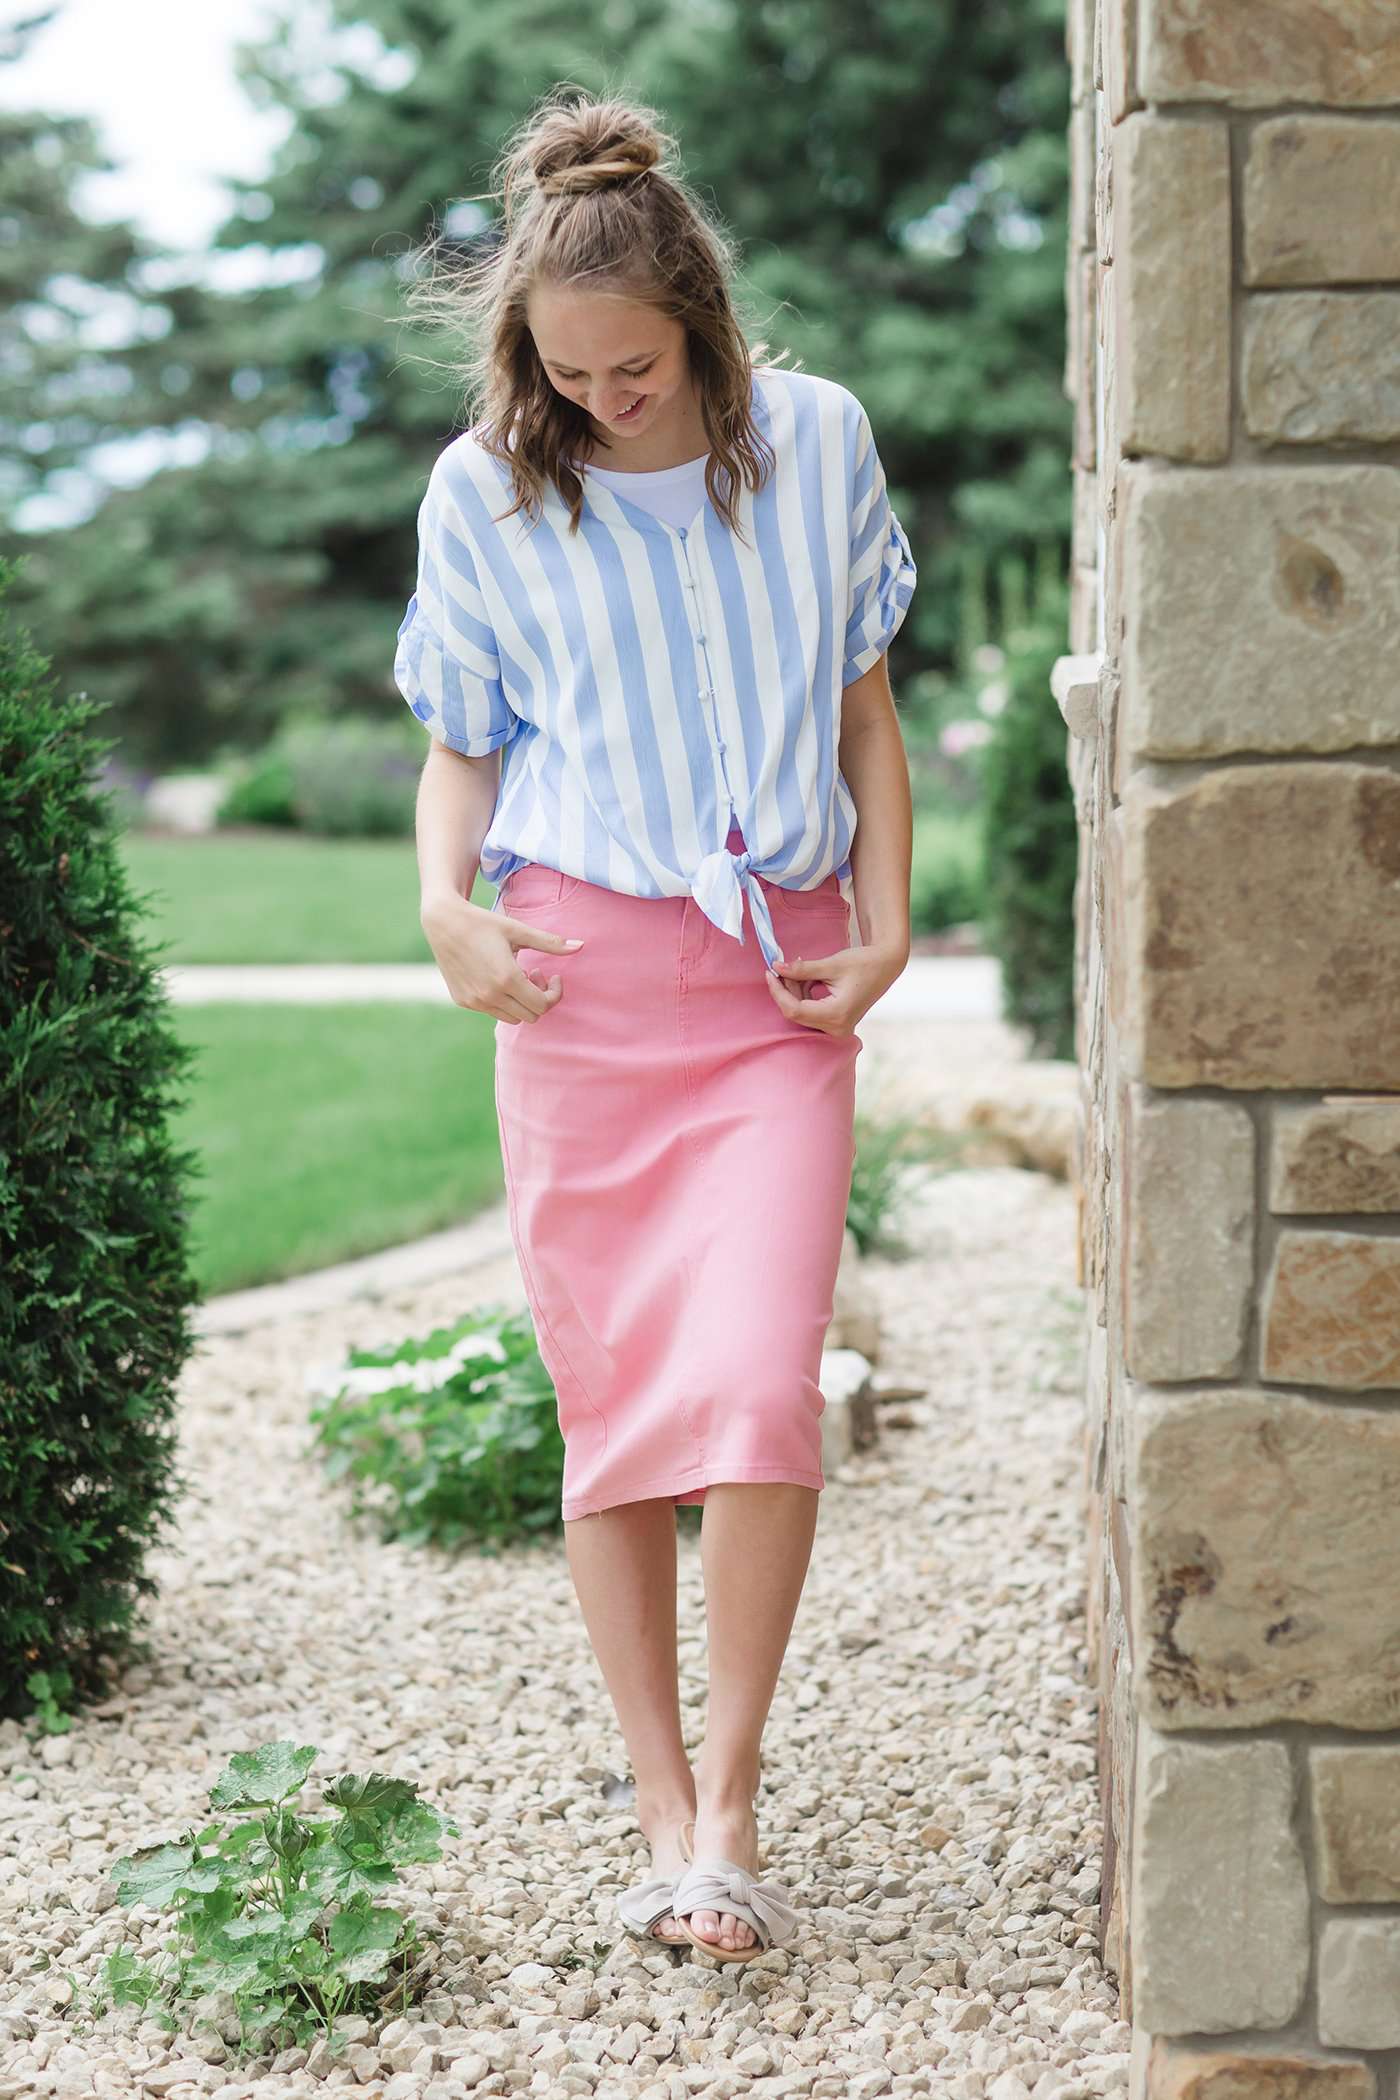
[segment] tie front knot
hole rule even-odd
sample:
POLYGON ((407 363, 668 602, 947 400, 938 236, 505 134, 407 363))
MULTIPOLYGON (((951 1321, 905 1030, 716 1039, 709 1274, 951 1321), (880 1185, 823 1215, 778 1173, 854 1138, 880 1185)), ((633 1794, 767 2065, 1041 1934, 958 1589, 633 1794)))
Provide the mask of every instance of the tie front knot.
POLYGON ((748 848, 736 853, 723 846, 704 856, 692 879, 692 894, 710 922, 742 944, 744 940, 744 902, 747 895, 764 961, 773 965, 783 960, 759 877, 753 872, 754 854, 748 848))

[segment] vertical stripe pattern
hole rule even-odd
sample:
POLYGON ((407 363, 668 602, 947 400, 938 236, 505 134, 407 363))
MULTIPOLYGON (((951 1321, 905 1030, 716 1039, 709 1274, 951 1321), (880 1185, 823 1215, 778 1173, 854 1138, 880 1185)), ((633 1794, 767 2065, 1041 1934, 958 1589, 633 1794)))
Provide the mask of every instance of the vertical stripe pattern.
POLYGON ((855 806, 838 764, 842 690, 876 663, 903 622, 917 580, 908 540, 891 506, 869 419, 859 400, 838 381, 772 367, 754 371, 753 414, 776 459, 761 490, 740 489, 735 533, 705 497, 689 525, 673 526, 585 473, 583 515, 575 535, 559 492, 547 486, 539 519, 501 516, 514 499, 507 470, 464 432, 437 457, 419 510, 417 584, 397 633, 394 680, 414 715, 447 747, 473 757, 502 747, 499 797, 481 849, 481 873, 496 887, 528 860, 634 896, 692 896, 715 925, 742 943, 746 897, 765 962, 782 960, 757 875, 789 889, 813 889, 834 872, 850 905, 855 806), (747 850, 735 855, 724 842, 737 822, 747 850))

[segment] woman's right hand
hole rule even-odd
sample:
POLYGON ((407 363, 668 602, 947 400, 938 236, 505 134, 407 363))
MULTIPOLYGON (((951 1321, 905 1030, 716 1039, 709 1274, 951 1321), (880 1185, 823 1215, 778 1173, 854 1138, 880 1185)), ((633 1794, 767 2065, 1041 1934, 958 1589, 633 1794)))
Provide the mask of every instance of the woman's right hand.
POLYGON ((584 944, 578 938, 565 938, 504 913, 479 907, 457 892, 423 897, 419 920, 455 1005, 513 1023, 535 1020, 555 1006, 562 994, 561 978, 555 973, 546 980, 521 968, 514 958, 519 947, 565 954, 584 944))

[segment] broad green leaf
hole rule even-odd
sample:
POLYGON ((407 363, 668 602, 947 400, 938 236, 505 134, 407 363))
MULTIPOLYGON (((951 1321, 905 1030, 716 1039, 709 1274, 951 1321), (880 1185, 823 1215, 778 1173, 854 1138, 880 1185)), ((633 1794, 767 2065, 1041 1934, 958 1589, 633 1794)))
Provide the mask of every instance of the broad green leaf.
POLYGON ((314 1746, 298 1746, 287 1740, 264 1744, 254 1751, 235 1753, 209 1795, 212 1804, 220 1809, 277 1803, 301 1789, 307 1774, 320 1751, 314 1746))
POLYGON ((376 1841, 383 1857, 396 1863, 424 1862, 440 1858, 440 1836, 451 1827, 439 1812, 421 1800, 416 1784, 374 1773, 364 1776, 346 1775, 336 1778, 324 1791, 324 1800, 341 1810, 358 1842, 376 1841))
POLYGON ((321 1893, 324 1898, 346 1899, 358 1892, 371 1893, 392 1883, 395 1878, 394 1867, 384 1858, 376 1838, 357 1841, 348 1826, 335 1841, 308 1855, 305 1868, 307 1886, 321 1893))
POLYGON ((365 1775, 338 1775, 321 1790, 326 1803, 356 1814, 391 1814, 419 1797, 416 1784, 377 1773, 365 1775))
POLYGON ((222 1929, 221 1937, 231 1943, 251 1943, 263 1948, 276 1948, 296 1935, 296 1927, 288 1925, 288 1920, 281 1910, 264 1909, 230 1920, 222 1929))
POLYGON ((194 1955, 188 1966, 186 1982, 197 1991, 226 1991, 238 1993, 259 1982, 272 1988, 277 1981, 275 1964, 270 1963, 265 1953, 256 1947, 245 1950, 221 1947, 194 1955))
POLYGON ((169 1844, 150 1848, 118 1860, 111 1872, 121 1905, 143 1905, 158 1909, 168 1907, 179 1894, 208 1892, 219 1886, 223 1875, 217 1860, 198 1860, 193 1847, 169 1844))
POLYGON ((362 1896, 331 1920, 328 1943, 337 1968, 347 1981, 362 1982, 380 1979, 385 1973, 404 1923, 402 1915, 390 1909, 372 1907, 362 1896))

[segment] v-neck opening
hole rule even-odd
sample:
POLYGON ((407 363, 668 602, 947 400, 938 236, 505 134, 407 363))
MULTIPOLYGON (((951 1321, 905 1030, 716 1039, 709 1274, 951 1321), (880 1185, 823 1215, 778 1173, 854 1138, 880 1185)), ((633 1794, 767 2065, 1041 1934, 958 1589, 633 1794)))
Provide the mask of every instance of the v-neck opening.
MULTIPOLYGON (((707 515, 718 515, 707 488, 703 502, 683 526, 677 526, 622 495, 606 483, 592 480, 586 471, 580 476, 584 503, 605 522, 616 523, 618 519, 609 517, 608 505, 621 515, 621 522, 643 531, 660 534, 674 541, 685 539, 702 526, 707 515)), ((768 420, 767 405, 760 388, 758 373, 751 373, 750 409, 755 421, 766 427, 768 420)), ((742 485, 738 494, 741 503, 751 492, 742 485)))

